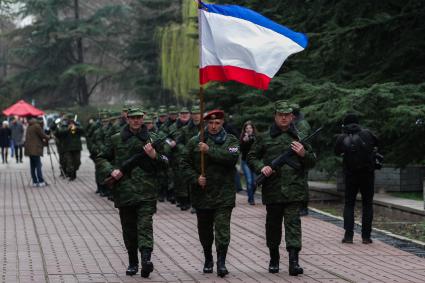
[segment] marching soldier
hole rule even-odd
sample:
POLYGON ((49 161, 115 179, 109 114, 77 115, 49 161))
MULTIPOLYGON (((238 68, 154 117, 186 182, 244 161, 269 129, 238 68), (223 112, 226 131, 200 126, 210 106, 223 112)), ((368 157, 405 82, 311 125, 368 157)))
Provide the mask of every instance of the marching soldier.
POLYGON ((67 124, 63 124, 57 131, 57 135, 62 141, 62 145, 63 155, 65 166, 65 172, 70 181, 76 180, 76 174, 81 164, 81 154, 82 146, 81 137, 83 134, 83 130, 79 123, 74 120, 74 114, 67 114, 67 124))
POLYGON ((200 136, 195 136, 188 142, 182 162, 182 172, 185 181, 191 185, 192 202, 197 214, 198 228, 199 238, 204 251, 205 259, 203 273, 212 273, 214 264, 212 253, 212 246, 214 239, 214 230, 215 235, 217 254, 217 275, 223 277, 229 273, 225 265, 227 252, 230 240, 230 223, 232 210, 235 205, 235 187, 234 180, 235 168, 239 155, 239 142, 237 138, 225 131, 223 127, 224 119, 224 112, 220 110, 215 110, 208 112, 204 119, 208 122, 204 140, 200 140, 200 136), (201 151, 205 156, 205 175, 201 175, 201 151))
POLYGON ((305 175, 305 170, 314 166, 316 158, 310 147, 306 145, 301 144, 299 134, 291 125, 293 120, 292 109, 286 101, 277 101, 275 104, 275 113, 274 122, 271 126, 268 132, 257 137, 248 154, 248 164, 259 174, 264 174, 267 178, 262 187, 262 199, 267 211, 266 220, 266 240, 270 253, 269 273, 275 273, 279 272, 279 263, 280 257, 279 250, 282 234, 282 221, 284 218, 286 248, 289 253, 289 273, 292 277, 303 273, 303 269, 299 265, 298 255, 301 249, 301 223, 299 211, 306 196, 305 175), (299 170, 294 169, 286 165, 274 171, 269 165, 272 160, 288 149, 292 149, 295 154, 291 157, 294 162, 300 163, 301 166, 299 170))
MULTIPOLYGON (((293 124, 297 131, 298 131, 300 138, 303 138, 311 134, 311 127, 307 120, 305 120, 303 113, 299 110, 301 110, 299 105, 295 103, 294 103, 290 105, 293 110, 294 119, 293 120, 293 124)), ((309 190, 308 185, 308 170, 305 170, 305 176, 306 196, 305 200, 303 202, 302 207, 300 210, 300 216, 304 216, 308 215, 309 190)))
POLYGON ((166 151, 170 158, 170 167, 172 168, 174 179, 174 191, 177 202, 181 210, 187 210, 190 208, 188 187, 186 183, 182 181, 180 174, 180 163, 182 156, 184 152, 183 131, 184 126, 188 124, 190 120, 190 112, 187 107, 184 107, 180 110, 178 118, 174 124, 168 129, 171 134, 166 151))
POLYGON ((104 173, 111 176, 119 182, 113 188, 114 205, 118 208, 122 227, 124 242, 128 253, 129 263, 126 274, 131 276, 137 274, 139 261, 138 254, 140 250, 142 263, 141 276, 147 278, 153 270, 153 265, 151 261, 151 255, 153 248, 153 215, 156 211, 156 207, 158 171, 166 169, 168 161, 166 157, 158 153, 152 145, 153 140, 157 136, 148 132, 147 128, 143 124, 143 120, 144 112, 139 108, 131 108, 128 113, 128 125, 123 128, 121 132, 112 136, 111 141, 97 157, 96 162, 104 173), (142 151, 148 155, 143 160, 139 166, 132 170, 131 174, 124 175, 120 169, 123 164, 134 155, 142 151))

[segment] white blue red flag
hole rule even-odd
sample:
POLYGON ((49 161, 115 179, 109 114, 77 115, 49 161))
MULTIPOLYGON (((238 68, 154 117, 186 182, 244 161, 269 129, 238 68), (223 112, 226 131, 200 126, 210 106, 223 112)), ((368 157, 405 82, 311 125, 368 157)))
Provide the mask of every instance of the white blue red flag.
POLYGON ((293 31, 249 9, 234 5, 220 5, 206 4, 201 2, 199 6, 200 46, 200 84, 202 85, 210 81, 236 81, 260 89, 266 90, 272 78, 279 70, 284 62, 290 55, 304 50, 307 46, 308 40, 305 34, 293 31))

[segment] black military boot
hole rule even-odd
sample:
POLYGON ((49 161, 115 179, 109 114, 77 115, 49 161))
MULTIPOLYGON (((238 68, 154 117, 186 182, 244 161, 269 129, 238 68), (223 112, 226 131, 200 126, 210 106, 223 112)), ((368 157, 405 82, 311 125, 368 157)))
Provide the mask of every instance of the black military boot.
POLYGON ((227 252, 227 248, 216 251, 218 252, 217 253, 217 274, 219 277, 223 277, 229 273, 225 265, 226 258, 227 252))
POLYGON ((204 261, 203 273, 212 273, 213 271, 213 267, 214 263, 212 253, 212 248, 210 247, 211 248, 204 249, 205 263, 204 261))
POLYGON ((153 264, 151 261, 151 249, 143 249, 141 250, 142 262, 141 277, 146 278, 148 278, 150 274, 153 270, 154 269, 153 264))
POLYGON ((278 273, 279 271, 279 263, 280 259, 279 248, 270 248, 270 258, 269 269, 269 273, 278 273))
POLYGON ((346 243, 353 244, 353 239, 354 233, 351 231, 346 231, 344 235, 344 238, 342 239, 342 243, 346 243))
POLYGON ((138 271, 138 262, 139 264, 138 257, 138 253, 137 249, 134 251, 130 251, 128 252, 129 260, 129 265, 126 272, 126 275, 131 276, 136 275, 138 271))
POLYGON ((299 256, 299 252, 297 249, 291 248, 289 250, 288 248, 289 256, 289 274, 292 276, 296 276, 300 274, 303 274, 303 270, 299 265, 299 259, 298 254, 299 256))

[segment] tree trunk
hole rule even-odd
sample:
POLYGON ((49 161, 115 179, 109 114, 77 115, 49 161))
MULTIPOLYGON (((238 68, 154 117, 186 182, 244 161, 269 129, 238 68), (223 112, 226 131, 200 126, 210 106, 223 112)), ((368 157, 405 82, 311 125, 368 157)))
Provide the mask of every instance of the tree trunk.
MULTIPOLYGON (((78 83, 78 95, 77 99, 80 106, 85 106, 89 104, 89 94, 86 77, 84 76, 80 76, 77 81, 78 83)), ((83 64, 84 62, 83 39, 80 37, 76 39, 77 49, 77 63, 79 64, 83 64)), ((78 23, 79 17, 79 0, 74 0, 74 6, 75 18, 78 23)))

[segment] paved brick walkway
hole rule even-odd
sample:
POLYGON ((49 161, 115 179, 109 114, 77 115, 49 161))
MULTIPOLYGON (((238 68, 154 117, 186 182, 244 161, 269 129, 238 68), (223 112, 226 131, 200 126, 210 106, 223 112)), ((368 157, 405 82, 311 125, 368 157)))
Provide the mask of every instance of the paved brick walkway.
POLYGON ((303 248, 301 256, 301 264, 305 271, 304 276, 290 277, 287 273, 287 257, 284 247, 281 248, 281 273, 274 275, 267 273, 268 253, 265 245, 264 228, 265 210, 262 205, 248 206, 244 196, 238 196, 238 203, 232 217, 232 237, 227 266, 231 274, 224 279, 219 279, 214 275, 202 275, 203 257, 197 234, 195 216, 187 212, 181 212, 171 205, 160 203, 155 218, 155 246, 153 258, 155 269, 149 281, 138 276, 131 278, 124 275, 127 259, 121 236, 121 230, 118 215, 110 202, 94 194, 93 165, 84 154, 83 164, 76 181, 69 183, 63 180, 53 183, 49 160, 45 156, 43 170, 51 186, 44 188, 31 188, 27 159, 24 164, 0 165, 0 282, 189 282, 413 282, 425 282, 425 260, 378 241, 371 245, 362 245, 357 234, 353 245, 341 245, 340 240, 343 233, 342 229, 330 223, 309 217, 303 218, 303 248))

